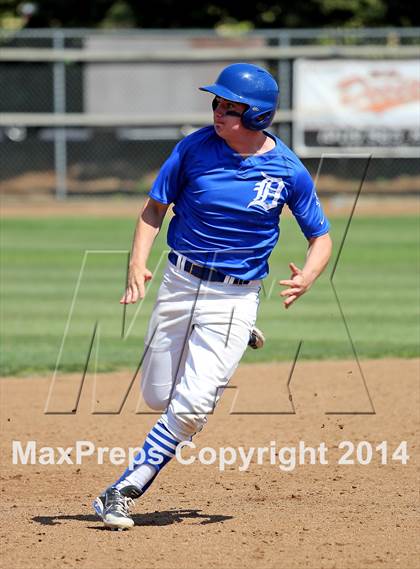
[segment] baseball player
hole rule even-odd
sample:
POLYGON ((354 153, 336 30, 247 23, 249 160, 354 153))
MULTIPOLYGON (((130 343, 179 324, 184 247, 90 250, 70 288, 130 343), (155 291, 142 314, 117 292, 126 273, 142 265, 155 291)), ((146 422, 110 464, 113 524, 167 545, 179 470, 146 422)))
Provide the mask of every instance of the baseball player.
POLYGON ((223 69, 215 83, 199 89, 213 94, 213 124, 191 134, 178 143, 160 171, 138 220, 132 246, 127 286, 121 304, 134 303, 145 295, 145 283, 153 277, 146 264, 152 245, 170 205, 174 205, 167 236, 170 253, 146 336, 141 386, 144 399, 152 409, 162 411, 161 416, 148 434, 135 462, 93 502, 95 510, 109 528, 125 529, 135 525, 128 512, 133 500, 145 492, 157 475, 174 456, 178 445, 201 430, 236 368, 248 344, 256 319, 261 282, 268 274, 268 259, 279 238, 279 218, 285 203, 290 208, 308 242, 307 256, 303 269, 290 262, 291 277, 280 282, 285 288, 281 293, 286 309, 308 290, 327 265, 331 252, 328 222, 317 197, 311 177, 296 155, 278 138, 265 130, 271 124, 276 110, 279 90, 275 80, 265 69, 250 64, 236 63, 223 69))

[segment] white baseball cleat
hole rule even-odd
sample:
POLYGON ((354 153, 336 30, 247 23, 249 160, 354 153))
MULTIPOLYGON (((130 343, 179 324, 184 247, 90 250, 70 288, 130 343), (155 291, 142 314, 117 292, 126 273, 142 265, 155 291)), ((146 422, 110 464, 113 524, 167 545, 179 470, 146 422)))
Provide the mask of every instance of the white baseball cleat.
POLYGON ((99 496, 94 500, 93 505, 95 511, 102 519, 105 526, 111 529, 131 529, 134 525, 134 521, 129 515, 129 507, 133 505, 133 501, 131 497, 122 494, 120 491, 113 487, 111 487, 103 494, 99 496))
POLYGON ((263 347, 265 342, 265 337, 261 330, 255 327, 253 327, 251 331, 250 336, 248 343, 248 346, 252 348, 253 349, 259 349, 263 347))

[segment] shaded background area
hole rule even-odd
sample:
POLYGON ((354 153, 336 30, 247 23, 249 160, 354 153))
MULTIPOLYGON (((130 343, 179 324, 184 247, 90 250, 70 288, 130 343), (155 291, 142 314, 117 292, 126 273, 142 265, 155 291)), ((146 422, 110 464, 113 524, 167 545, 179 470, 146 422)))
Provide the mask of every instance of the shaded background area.
POLYGON ((420 22, 419 15, 413 3, 408 0, 379 0, 368 2, 364 0, 354 0, 350 3, 339 0, 298 0, 292 3, 282 0, 262 0, 252 5, 240 4, 232 0, 208 0, 198 3, 193 0, 185 0, 181 7, 170 0, 159 0, 149 3, 140 3, 135 0, 97 0, 77 1, 70 4, 65 0, 43 0, 22 3, 18 0, 2 0, 0 13, 3 17, 4 21, 34 28, 51 27, 119 27, 156 28, 210 28, 226 25, 239 25, 246 29, 259 28, 309 28, 333 26, 396 26, 417 26, 420 22))
MULTIPOLYGON (((0 182, 2 195, 21 197, 41 195, 86 195, 145 194, 164 160, 177 141, 200 125, 192 122, 146 126, 129 122, 99 126, 81 124, 60 128, 53 125, 53 114, 68 113, 145 116, 199 112, 211 119, 208 96, 197 92, 198 85, 212 81, 224 63, 220 61, 143 63, 59 61, 30 61, 23 59, 14 61, 0 60, 0 114, 49 113, 50 123, 34 125, 24 119, 0 123, 0 182)), ((180 6, 169 0, 145 3, 134 0, 93 0, 69 3, 65 0, 36 0, 32 1, 2 0, 0 7, 0 49, 74 49, 96 51, 136 50, 153 55, 162 50, 183 50, 187 53, 201 53, 211 49, 234 48, 240 49, 297 46, 419 46, 419 14, 412 2, 391 0, 364 1, 316 0, 289 2, 285 0, 262 0, 250 6, 227 0, 212 0, 198 3, 188 0, 180 6)), ((419 186, 420 174, 417 156, 384 157, 377 153, 369 168, 365 192, 413 194, 419 186)), ((343 159, 325 164, 318 186, 319 193, 348 192, 348 182, 357 179, 359 167, 355 161, 343 159)), ((279 80, 281 90, 280 105, 281 110, 293 110, 293 59, 254 61, 267 67, 279 80)), ((279 121, 271 129, 289 145, 295 146, 292 119, 279 121)), ((307 157, 304 162, 312 174, 317 171, 320 157, 307 157)), ((412 126, 420 133, 420 124, 412 126)))
MULTIPOLYGON (((43 29, 1 30, 0 45, 5 49, 29 50, 20 61, 0 60, 0 182, 2 195, 19 197, 56 194, 85 195, 145 194, 166 157, 179 140, 202 125, 211 123, 210 98, 197 87, 212 82, 226 62, 219 61, 139 62, 118 61, 118 52, 133 51, 154 57, 162 51, 204 55, 210 50, 231 49, 259 49, 281 47, 306 47, 306 57, 310 57, 311 48, 331 46, 343 47, 410 46, 419 44, 419 30, 415 28, 343 28, 242 30, 239 34, 232 25, 227 33, 217 30, 89 30, 43 29), (115 61, 24 61, 38 48, 78 50, 82 53, 101 54, 105 51, 115 53, 115 61), (80 117, 74 126, 56 126, 59 116, 80 117)), ((378 141, 369 168, 364 189, 365 193, 406 195, 416 193, 420 184, 419 150, 420 126, 414 113, 410 133, 402 126, 399 133, 382 124, 380 114, 372 131, 378 141), (405 149, 397 141, 408 135, 411 139, 405 149)), ((294 149, 296 145, 296 87, 294 79, 295 58, 259 60, 253 62, 265 66, 278 80, 280 87, 280 110, 286 113, 284 118, 275 122, 270 130, 294 149)), ((327 150, 341 152, 341 157, 324 161, 318 184, 319 193, 348 193, 351 184, 358 181, 364 160, 344 156, 358 145, 330 142, 327 150)), ((313 175, 317 172, 322 151, 317 152, 317 131, 305 128, 305 144, 316 150, 302 160, 313 175)), ((388 79, 390 85, 372 84, 359 96, 382 97, 388 88, 404 92, 408 85, 398 85, 398 76, 395 82, 388 79)), ((420 101, 420 87, 413 85, 413 101, 420 101)))

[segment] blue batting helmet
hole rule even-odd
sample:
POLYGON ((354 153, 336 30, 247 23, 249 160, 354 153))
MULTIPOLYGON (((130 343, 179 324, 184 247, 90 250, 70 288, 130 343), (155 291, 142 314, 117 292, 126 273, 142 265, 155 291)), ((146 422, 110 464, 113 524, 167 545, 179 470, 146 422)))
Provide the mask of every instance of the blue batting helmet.
POLYGON ((241 117, 242 122, 245 128, 252 130, 262 130, 266 128, 271 124, 276 110, 279 93, 279 89, 277 84, 272 75, 262 68, 252 64, 242 63, 236 63, 229 66, 222 70, 215 83, 211 85, 200 87, 199 89, 231 101, 248 105, 241 117))

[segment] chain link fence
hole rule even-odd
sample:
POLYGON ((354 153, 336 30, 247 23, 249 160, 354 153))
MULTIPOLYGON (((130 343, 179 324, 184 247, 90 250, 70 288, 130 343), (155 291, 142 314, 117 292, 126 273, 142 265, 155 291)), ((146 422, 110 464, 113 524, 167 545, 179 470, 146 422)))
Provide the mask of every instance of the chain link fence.
MULTIPOLYGON (((75 195, 143 194, 147 192, 159 168, 177 141, 190 132, 212 121, 209 96, 196 88, 200 85, 213 82, 221 68, 230 62, 244 60, 266 66, 277 78, 281 88, 280 110, 271 130, 294 149, 295 107, 293 64, 298 57, 339 58, 345 60, 360 53, 352 50, 369 48, 376 59, 387 49, 400 49, 412 59, 419 43, 419 30, 415 29, 359 30, 267 30, 236 37, 222 37, 207 31, 165 31, 26 30, 14 33, 0 32, 0 182, 3 194, 19 195, 52 194, 62 198, 75 195)), ((408 153, 373 152, 364 192, 410 194, 417 191, 420 174, 416 143, 408 153)), ((342 153, 323 162, 317 187, 320 193, 339 193, 353 190, 366 157, 342 153)), ((315 176, 322 152, 302 158, 308 168, 315 176)))

